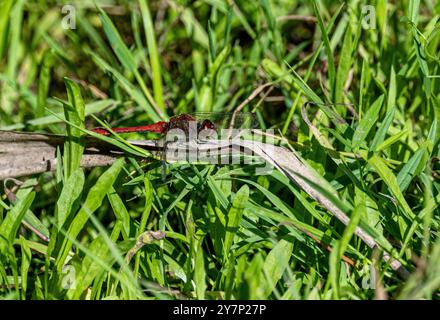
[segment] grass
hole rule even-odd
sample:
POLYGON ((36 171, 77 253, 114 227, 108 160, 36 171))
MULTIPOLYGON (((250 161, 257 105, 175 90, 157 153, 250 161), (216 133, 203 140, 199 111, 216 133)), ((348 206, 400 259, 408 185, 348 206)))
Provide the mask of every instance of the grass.
MULTIPOLYGON (((378 1, 368 8, 365 1, 229 1, 121 1, 67 1, 76 7, 76 29, 67 30, 60 27, 65 15, 54 1, 2 1, 0 5, 0 129, 59 133, 67 136, 63 151, 58 151, 57 171, 20 179, 24 182, 11 189, 12 180, 0 185, 0 296, 6 299, 379 299, 440 299, 439 179, 440 59, 440 3, 433 1, 378 1), (170 165, 166 182, 162 181, 160 161, 146 157, 145 152, 118 142, 128 155, 107 168, 81 169, 80 165, 87 128, 101 125, 100 120, 114 127, 148 123, 191 111, 233 111, 251 95, 243 110, 256 112, 261 129, 274 129, 280 145, 293 148, 336 192, 335 199, 352 219, 347 227, 275 169, 270 175, 255 175, 255 165, 170 165), (383 249, 390 249, 410 273, 408 278, 399 277, 382 257, 383 249), (373 250, 353 233, 358 225, 369 231, 382 246, 373 250)), ((137 133, 123 138, 146 138, 137 133)))

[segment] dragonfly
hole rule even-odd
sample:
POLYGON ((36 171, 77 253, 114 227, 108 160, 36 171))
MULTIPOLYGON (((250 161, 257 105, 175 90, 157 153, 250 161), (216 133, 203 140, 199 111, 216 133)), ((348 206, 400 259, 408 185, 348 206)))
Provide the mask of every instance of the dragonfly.
MULTIPOLYGON (((14 177, 18 177, 55 170, 57 158, 57 148, 62 148, 65 142, 65 136, 60 135, 26 132, 0 131, 0 180, 14 177)), ((213 129, 217 131, 222 128, 254 128, 256 124, 254 113, 235 113, 200 113, 176 116, 171 118, 169 122, 162 122, 141 126, 122 128, 113 128, 112 131, 118 133, 141 132, 153 132, 165 135, 171 128, 182 128, 191 121, 195 120, 198 125, 198 130, 203 130, 204 128, 213 129)), ((106 166, 110 164, 124 153, 118 147, 91 136, 85 138, 85 149, 82 162, 83 167, 106 166)), ((158 139, 151 140, 128 140, 129 143, 147 150, 163 160, 166 152, 166 145, 158 139)), ((94 128, 94 132, 108 136, 112 133, 104 128, 94 128)), ((227 145, 226 140, 223 144, 227 145)))
MULTIPOLYGON (((117 134, 132 133, 146 133, 148 132, 160 134, 164 138, 172 129, 180 129, 187 137, 191 138, 190 130, 196 130, 195 140, 200 143, 206 142, 212 137, 201 134, 204 131, 218 134, 220 129, 227 129, 227 140, 233 135, 231 129, 252 129, 256 127, 257 123, 256 118, 254 113, 246 112, 235 112, 230 113, 218 112, 196 112, 198 113, 182 114, 171 117, 168 122, 162 121, 146 125, 114 128, 110 130, 101 127, 92 129, 93 132, 103 135, 108 136, 113 132, 117 134)), ((167 166, 166 161, 168 149, 168 143, 167 139, 162 139, 164 140, 161 147, 160 157, 162 162, 162 180, 165 181, 166 171, 167 166)))
POLYGON ((168 121, 161 121, 146 125, 126 127, 112 128, 111 131, 105 128, 100 127, 92 129, 93 132, 103 135, 108 136, 113 132, 118 134, 129 133, 145 133, 150 132, 165 135, 170 131, 174 129, 181 129, 185 134, 189 133, 191 126, 191 122, 196 123, 197 134, 204 130, 212 130, 216 131, 220 129, 251 129, 256 127, 256 118, 254 113, 246 112, 231 113, 217 112, 197 112, 195 113, 182 114, 171 117, 168 121))

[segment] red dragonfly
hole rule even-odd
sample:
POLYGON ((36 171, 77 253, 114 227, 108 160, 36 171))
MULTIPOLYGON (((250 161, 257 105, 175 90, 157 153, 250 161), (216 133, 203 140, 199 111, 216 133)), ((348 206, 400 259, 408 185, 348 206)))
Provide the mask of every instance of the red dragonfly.
MULTIPOLYGON (((150 132, 164 135, 169 131, 173 129, 180 129, 187 133, 188 133, 190 126, 190 122, 196 122, 197 126, 197 133, 203 130, 209 129, 216 130, 222 128, 253 128, 256 124, 255 114, 246 112, 232 113, 210 112, 198 112, 200 113, 183 114, 171 117, 168 122, 162 121, 147 125, 136 126, 128 127, 112 128, 112 131, 116 133, 131 133, 135 132, 140 133, 150 132)), ((107 136, 112 133, 108 130, 100 127, 92 129, 92 131, 107 136)))
MULTIPOLYGON (((181 129, 184 133, 188 135, 191 122, 196 122, 198 135, 203 130, 211 129, 216 131, 221 128, 228 129, 249 129, 256 126, 256 119, 254 114, 242 112, 238 113, 227 113, 210 112, 206 113, 201 113, 183 114, 171 117, 169 121, 167 122, 162 121, 147 125, 128 127, 112 128, 113 133, 130 133, 134 132, 141 133, 150 132, 160 134, 164 136, 172 129, 181 129)), ((166 141, 163 147, 164 152, 161 153, 162 163, 162 180, 166 181, 166 164, 165 160, 166 156, 167 144, 166 141)), ((106 128, 96 128, 91 131, 107 136, 111 134, 106 128)))
MULTIPOLYGON (((0 181, 12 177, 17 177, 44 172, 56 169, 56 153, 57 147, 62 147, 65 141, 65 137, 58 135, 0 131, 0 181)), ((199 129, 206 128, 213 128, 216 130, 222 128, 253 128, 256 124, 254 115, 251 113, 199 113, 200 114, 184 115, 172 117, 169 122, 160 122, 148 125, 142 126, 123 128, 117 128, 111 129, 115 132, 121 133, 136 132, 154 132, 164 134, 172 128, 181 128, 184 124, 194 120, 200 123, 199 129)), ((116 149, 109 148, 108 144, 104 143, 102 144, 94 139, 90 139, 86 143, 92 150, 87 150, 83 158, 86 159, 85 166, 102 166, 110 164, 121 153, 116 149)), ((130 143, 140 143, 138 145, 156 151, 159 147, 159 152, 163 160, 165 160, 166 154, 166 143, 162 146, 151 141, 146 140, 147 144, 141 144, 140 141, 130 141, 130 143)), ((110 132, 103 128, 94 128, 94 132, 105 135, 110 135, 110 132)), ((163 169, 166 163, 163 162, 163 169)))

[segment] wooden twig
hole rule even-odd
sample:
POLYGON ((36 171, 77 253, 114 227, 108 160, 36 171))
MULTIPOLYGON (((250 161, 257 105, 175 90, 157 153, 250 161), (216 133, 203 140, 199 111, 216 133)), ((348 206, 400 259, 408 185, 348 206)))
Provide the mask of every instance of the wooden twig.
MULTIPOLYGON (((0 131, 0 181, 5 179, 14 178, 52 171, 56 170, 56 158, 57 148, 63 149, 64 137, 59 135, 0 131)), ((86 141, 86 148, 81 163, 82 167, 87 168, 111 165, 116 158, 124 155, 121 151, 111 145, 96 139, 88 138, 86 141)))

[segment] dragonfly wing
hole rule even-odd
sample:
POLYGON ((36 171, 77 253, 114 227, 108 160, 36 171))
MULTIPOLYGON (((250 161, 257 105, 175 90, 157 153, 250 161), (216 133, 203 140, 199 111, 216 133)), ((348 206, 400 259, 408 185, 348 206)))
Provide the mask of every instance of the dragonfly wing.
POLYGON ((202 121, 206 119, 211 121, 219 128, 227 129, 228 128, 243 129, 248 128, 248 129, 257 127, 257 120, 255 114, 250 112, 239 112, 235 113, 231 112, 196 112, 194 113, 190 113, 191 116, 195 117, 197 121, 202 121))

